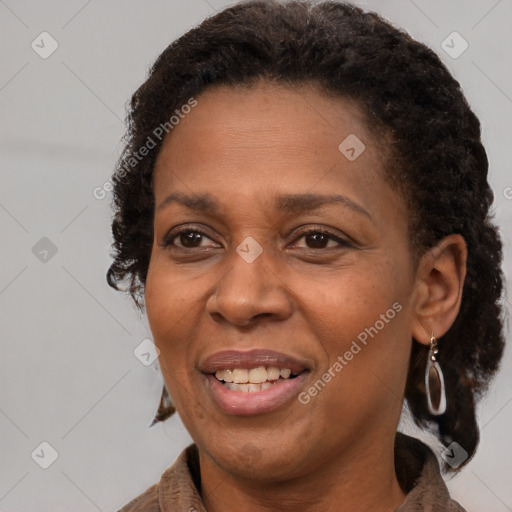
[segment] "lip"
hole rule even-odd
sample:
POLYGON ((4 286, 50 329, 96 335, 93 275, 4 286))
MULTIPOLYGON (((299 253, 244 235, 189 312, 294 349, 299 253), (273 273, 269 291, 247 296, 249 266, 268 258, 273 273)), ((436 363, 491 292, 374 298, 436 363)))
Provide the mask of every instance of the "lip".
POLYGON ((298 374, 306 370, 310 370, 311 366, 307 361, 298 359, 288 355, 274 351, 265 349, 254 349, 246 351, 229 350, 218 352, 208 357, 199 364, 199 370, 203 373, 208 374, 212 374, 219 370, 240 368, 241 369, 249 369, 264 365, 265 367, 274 366, 280 368, 288 368, 294 373, 298 374))
POLYGON ((312 365, 307 361, 274 351, 263 349, 254 349, 246 351, 230 350, 218 352, 208 357, 198 365, 203 374, 205 386, 213 401, 222 411, 228 414, 246 416, 268 413, 282 407, 297 396, 307 377, 312 365), (285 368, 289 369, 298 376, 291 379, 278 380, 272 387, 261 391, 253 392, 247 392, 233 391, 227 388, 213 375, 219 370, 240 368, 245 369, 255 368, 259 366, 285 368))

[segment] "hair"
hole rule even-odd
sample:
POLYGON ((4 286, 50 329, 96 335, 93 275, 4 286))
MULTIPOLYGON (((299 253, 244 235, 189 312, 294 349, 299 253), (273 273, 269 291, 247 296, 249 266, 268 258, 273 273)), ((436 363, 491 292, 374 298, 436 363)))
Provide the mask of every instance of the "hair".
MULTIPOLYGON (((128 113, 124 150, 118 162, 113 181, 113 260, 106 278, 112 287, 129 292, 142 311, 144 287, 152 249, 154 205, 152 174, 163 138, 155 137, 157 127, 168 127, 170 116, 212 85, 251 86, 259 79, 290 86, 316 84, 324 94, 354 101, 366 118, 368 126, 385 138, 386 176, 395 186, 408 207, 411 252, 416 259, 448 234, 461 234, 468 246, 467 271, 459 315, 440 343, 439 361, 444 371, 448 409, 442 416, 432 416, 428 410, 425 395, 424 374, 428 353, 424 346, 413 342, 405 396, 416 425, 434 433, 444 445, 456 441, 469 453, 466 464, 475 452, 479 439, 475 407, 498 368, 504 345, 502 309, 500 303, 503 284, 501 240, 490 213, 493 195, 487 180, 488 160, 481 139, 480 123, 466 101, 459 84, 434 52, 376 14, 347 3, 333 2, 311 3, 299 1, 282 2, 250 1, 235 5, 207 19, 168 46, 150 68, 148 78, 132 96, 128 113), (137 152, 151 140, 156 147, 141 159, 137 152)), ((169 402, 164 393, 156 421, 163 420, 173 412, 172 405, 166 415, 163 404, 169 402)))

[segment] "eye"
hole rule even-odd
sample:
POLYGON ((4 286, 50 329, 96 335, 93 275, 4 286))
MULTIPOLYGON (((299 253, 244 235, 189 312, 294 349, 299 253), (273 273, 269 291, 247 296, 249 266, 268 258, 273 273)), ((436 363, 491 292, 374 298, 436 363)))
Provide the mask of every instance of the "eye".
MULTIPOLYGON (((189 249, 193 249, 213 247, 221 247, 204 231, 195 227, 186 227, 176 230, 172 230, 165 238, 161 245, 165 248, 189 249)), ((295 239, 295 246, 302 249, 319 250, 342 248, 351 247, 350 243, 339 236, 334 232, 328 229, 321 227, 316 227, 302 232, 295 239), (303 240, 303 245, 297 245, 298 240, 303 240)))
POLYGON ((203 247, 218 247, 218 245, 203 231, 197 228, 192 228, 183 228, 177 231, 174 231, 168 234, 161 245, 166 248, 172 246, 181 249, 193 249, 203 247), (208 240, 209 240, 213 243, 209 245, 202 244, 208 240))
POLYGON ((298 248, 311 249, 321 249, 344 248, 352 246, 348 241, 341 238, 335 233, 325 228, 316 227, 318 228, 310 229, 299 234, 301 235, 295 241, 304 239, 304 245, 298 248))

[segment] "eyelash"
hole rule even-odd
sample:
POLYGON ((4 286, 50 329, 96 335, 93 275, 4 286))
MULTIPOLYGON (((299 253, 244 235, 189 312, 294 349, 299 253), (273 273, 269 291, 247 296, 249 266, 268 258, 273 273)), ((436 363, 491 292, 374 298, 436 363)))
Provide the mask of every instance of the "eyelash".
MULTIPOLYGON (((338 243, 340 247, 334 247, 318 249, 310 248, 304 248, 313 251, 317 251, 342 248, 352 247, 352 244, 336 235, 335 233, 328 229, 323 227, 318 227, 316 228, 311 228, 308 230, 297 234, 297 236, 294 241, 300 240, 302 238, 312 234, 320 234, 328 236, 332 240, 338 243)), ((166 236, 161 246, 165 248, 173 247, 173 248, 192 251, 199 248, 190 248, 178 247, 173 244, 174 240, 184 233, 197 233, 213 241, 209 235, 203 229, 192 227, 185 227, 170 235, 166 236)))

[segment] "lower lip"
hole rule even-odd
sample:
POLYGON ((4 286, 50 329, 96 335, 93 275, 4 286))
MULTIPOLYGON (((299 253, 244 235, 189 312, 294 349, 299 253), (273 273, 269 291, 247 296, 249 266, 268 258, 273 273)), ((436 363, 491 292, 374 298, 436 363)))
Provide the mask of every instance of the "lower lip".
POLYGON ((297 395, 305 380, 308 372, 304 372, 294 378, 279 381, 271 387, 265 390, 253 392, 243 392, 228 390, 214 375, 206 375, 207 388, 211 395, 213 400, 218 407, 228 414, 248 416, 270 412, 275 410, 283 406, 297 395))

